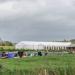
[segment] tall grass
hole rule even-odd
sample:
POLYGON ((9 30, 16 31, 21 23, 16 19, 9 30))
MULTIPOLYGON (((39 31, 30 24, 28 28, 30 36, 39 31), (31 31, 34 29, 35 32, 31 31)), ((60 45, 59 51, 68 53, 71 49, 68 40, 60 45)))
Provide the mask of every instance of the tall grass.
POLYGON ((75 55, 70 54, 68 55, 61 55, 63 56, 55 55, 46 56, 38 57, 30 57, 24 58, 18 59, 20 58, 16 59, 0 59, 0 75, 75 75, 75 55))

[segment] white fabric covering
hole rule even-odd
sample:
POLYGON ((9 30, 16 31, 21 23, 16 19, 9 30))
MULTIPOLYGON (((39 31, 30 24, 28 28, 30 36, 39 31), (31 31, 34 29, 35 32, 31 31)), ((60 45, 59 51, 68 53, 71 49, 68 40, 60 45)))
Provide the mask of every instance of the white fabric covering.
POLYGON ((15 47, 17 49, 44 49, 46 47, 63 47, 61 48, 66 47, 71 45, 71 42, 42 42, 30 41, 24 41, 17 43, 15 47))

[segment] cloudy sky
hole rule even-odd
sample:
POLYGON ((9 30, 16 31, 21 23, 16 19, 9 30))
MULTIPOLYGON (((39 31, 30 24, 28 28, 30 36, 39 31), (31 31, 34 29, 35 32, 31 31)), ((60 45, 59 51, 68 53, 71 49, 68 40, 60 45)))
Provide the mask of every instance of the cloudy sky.
POLYGON ((0 0, 0 37, 4 40, 16 41, 16 42, 25 40, 26 41, 30 40, 33 41, 33 40, 36 41, 46 41, 59 40, 75 38, 75 0, 0 0))

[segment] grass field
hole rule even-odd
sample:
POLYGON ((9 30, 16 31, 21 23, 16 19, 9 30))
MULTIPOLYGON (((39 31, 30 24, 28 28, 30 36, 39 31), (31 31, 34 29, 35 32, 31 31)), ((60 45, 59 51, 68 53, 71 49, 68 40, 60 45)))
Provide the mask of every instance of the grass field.
POLYGON ((16 47, 12 46, 0 46, 0 48, 7 49, 14 49, 16 47))
POLYGON ((71 54, 67 54, 63 55, 55 55, 51 56, 53 55, 48 56, 36 57, 32 57, 20 58, 14 59, 16 58, 12 59, 0 59, 0 75, 75 75, 75 55, 71 54))

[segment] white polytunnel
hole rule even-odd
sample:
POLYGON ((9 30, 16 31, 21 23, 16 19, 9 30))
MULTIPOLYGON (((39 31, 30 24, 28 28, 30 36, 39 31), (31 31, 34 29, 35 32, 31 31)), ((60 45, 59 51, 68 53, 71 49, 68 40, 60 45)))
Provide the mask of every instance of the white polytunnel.
POLYGON ((17 49, 32 49, 36 50, 45 49, 55 49, 53 48, 57 49, 61 48, 62 49, 67 49, 65 48, 71 45, 71 42, 42 42, 30 41, 23 41, 18 43, 15 45, 16 50, 17 49))

